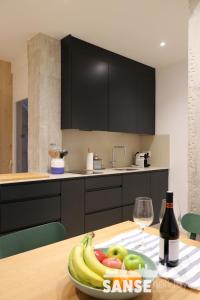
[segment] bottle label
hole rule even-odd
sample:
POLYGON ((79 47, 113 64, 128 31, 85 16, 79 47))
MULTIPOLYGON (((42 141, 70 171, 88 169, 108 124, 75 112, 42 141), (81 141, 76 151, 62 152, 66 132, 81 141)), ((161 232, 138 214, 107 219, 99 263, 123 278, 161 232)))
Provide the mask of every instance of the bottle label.
MULTIPOLYGON (((167 252, 168 256, 168 261, 175 261, 179 259, 179 240, 177 239, 175 240, 168 240, 168 253, 167 252)), ((165 240, 162 238, 160 238, 159 253, 160 260, 165 258, 165 250, 164 249, 165 244, 165 240)))
POLYGON ((159 254, 160 259, 164 259, 164 239, 162 238, 160 238, 159 254))
POLYGON ((169 249, 168 260, 171 261, 175 261, 179 259, 179 240, 177 239, 175 240, 169 240, 169 249))

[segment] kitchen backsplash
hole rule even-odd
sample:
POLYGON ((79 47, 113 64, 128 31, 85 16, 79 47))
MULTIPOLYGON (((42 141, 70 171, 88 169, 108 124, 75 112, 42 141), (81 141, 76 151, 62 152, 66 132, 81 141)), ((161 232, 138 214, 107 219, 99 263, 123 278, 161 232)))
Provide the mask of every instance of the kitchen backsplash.
POLYGON ((89 147, 91 151, 97 153, 103 160, 103 166, 107 168, 111 167, 112 153, 112 147, 116 145, 125 145, 127 150, 126 153, 126 161, 124 161, 124 155, 123 151, 118 150, 117 155, 118 162, 117 166, 130 166, 133 161, 133 154, 137 152, 137 151, 152 150, 152 165, 162 167, 169 167, 169 138, 167 135, 159 136, 145 136, 133 134, 123 133, 106 132, 94 131, 86 131, 74 130, 69 129, 67 130, 63 130, 62 133, 63 148, 66 148, 69 152, 66 162, 70 170, 80 169, 84 169, 86 165, 86 158, 87 152, 89 147))

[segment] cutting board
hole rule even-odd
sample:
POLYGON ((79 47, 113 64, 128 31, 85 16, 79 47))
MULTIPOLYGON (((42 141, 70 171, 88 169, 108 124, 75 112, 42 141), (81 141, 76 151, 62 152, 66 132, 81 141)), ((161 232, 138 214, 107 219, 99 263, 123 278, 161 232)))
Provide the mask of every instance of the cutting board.
POLYGON ((49 178, 49 175, 46 173, 32 173, 26 172, 28 173, 14 173, 4 174, 0 174, 0 182, 9 181, 28 180, 31 179, 42 179, 49 178))

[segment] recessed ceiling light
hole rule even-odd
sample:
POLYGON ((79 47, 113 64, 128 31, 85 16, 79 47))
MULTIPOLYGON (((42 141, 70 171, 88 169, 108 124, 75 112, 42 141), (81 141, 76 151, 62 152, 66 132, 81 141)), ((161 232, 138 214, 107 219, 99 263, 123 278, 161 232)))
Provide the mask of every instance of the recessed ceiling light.
POLYGON ((165 47, 166 46, 166 42, 162 41, 160 44, 160 47, 165 47))

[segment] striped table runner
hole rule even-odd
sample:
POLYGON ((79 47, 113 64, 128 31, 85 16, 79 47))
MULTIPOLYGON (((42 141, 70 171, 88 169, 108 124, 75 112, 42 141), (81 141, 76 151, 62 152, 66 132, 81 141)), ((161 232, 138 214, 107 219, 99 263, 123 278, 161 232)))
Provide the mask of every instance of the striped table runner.
MULTIPOLYGON (((180 284, 193 289, 200 290, 200 248, 188 245, 181 242, 180 243, 179 265, 177 267, 171 268, 159 264, 159 237, 157 236, 146 233, 143 233, 144 243, 144 249, 143 253, 147 256, 151 258, 156 264, 158 269, 159 276, 175 282, 176 283, 180 284)), ((113 244, 118 244, 122 245, 131 250, 140 251, 141 233, 139 230, 134 230, 127 232, 123 233, 106 242, 96 245, 96 248, 107 247, 113 244)))

